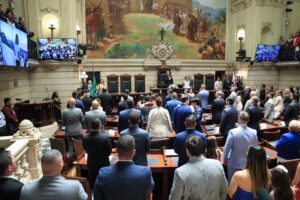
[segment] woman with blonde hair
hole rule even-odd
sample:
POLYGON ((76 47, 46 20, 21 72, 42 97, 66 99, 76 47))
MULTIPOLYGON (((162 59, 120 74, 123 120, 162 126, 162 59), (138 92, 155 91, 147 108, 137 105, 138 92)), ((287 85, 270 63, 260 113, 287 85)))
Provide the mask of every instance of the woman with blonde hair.
POLYGON ((275 148, 277 151, 278 161, 295 159, 299 159, 300 157, 300 121, 298 120, 293 120, 289 123, 288 130, 289 128, 289 132, 282 135, 281 136, 275 148))
POLYGON ((230 184, 228 193, 230 198, 234 200, 253 200, 257 198, 257 191, 262 188, 267 188, 269 183, 270 177, 270 173, 268 169, 267 163, 266 152, 261 146, 257 145, 253 145, 249 147, 246 166, 244 170, 236 172, 233 176, 230 184))

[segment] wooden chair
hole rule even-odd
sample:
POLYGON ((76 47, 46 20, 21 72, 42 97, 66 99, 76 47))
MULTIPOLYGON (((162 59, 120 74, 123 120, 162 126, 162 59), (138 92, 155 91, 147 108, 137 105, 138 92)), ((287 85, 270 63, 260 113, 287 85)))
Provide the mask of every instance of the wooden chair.
POLYGON ((138 74, 134 76, 135 88, 135 92, 145 92, 145 75, 141 74, 138 74))
POLYGON ((109 75, 107 77, 107 88, 109 93, 118 93, 119 91, 119 77, 117 75, 113 74, 109 75))
POLYGON ((121 91, 123 93, 127 92, 131 92, 131 76, 132 75, 124 74, 120 76, 120 83, 121 81, 120 85, 121 91))
POLYGON ((82 140, 77 140, 73 138, 72 137, 73 145, 76 157, 78 159, 85 155, 85 151, 82 143, 82 140))
POLYGON ((262 138, 265 140, 270 141, 274 141, 279 140, 280 135, 281 131, 280 130, 276 130, 274 131, 263 131, 262 134, 262 138))
POLYGON ((169 144, 170 138, 152 138, 150 139, 151 145, 151 149, 158 149, 167 148, 169 144))
POLYGON ((198 73, 194 75, 194 88, 195 90, 199 90, 201 86, 204 82, 204 75, 200 73, 198 73))
POLYGON ((58 138, 49 138, 51 149, 55 149, 59 151, 62 155, 64 163, 64 167, 66 171, 67 172, 71 163, 75 160, 75 157, 74 152, 68 152, 66 148, 66 144, 64 139, 58 138))
POLYGON ((206 89, 209 90, 214 90, 215 75, 210 73, 208 74, 206 74, 205 77, 205 81, 206 89))
POLYGON ((292 181, 294 177, 295 176, 298 164, 300 160, 300 159, 294 159, 292 160, 281 161, 277 164, 280 164, 284 166, 288 169, 289 175, 292 181))
POLYGON ((87 178, 79 177, 77 177, 65 176, 66 179, 71 180, 75 180, 79 181, 82 185, 84 189, 88 196, 88 200, 92 200, 92 193, 91 188, 89 182, 87 178))

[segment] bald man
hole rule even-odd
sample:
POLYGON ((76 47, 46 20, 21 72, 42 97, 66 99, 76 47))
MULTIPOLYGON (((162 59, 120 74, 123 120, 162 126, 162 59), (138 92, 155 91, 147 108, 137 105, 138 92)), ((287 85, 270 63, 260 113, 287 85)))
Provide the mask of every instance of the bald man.
POLYGON ((54 200, 58 199, 65 200, 87 200, 87 195, 84 190, 80 182, 72 180, 67 180, 60 175, 63 167, 63 159, 61 153, 57 150, 48 150, 42 157, 41 160, 43 176, 41 179, 24 185, 21 191, 21 200, 54 200))
POLYGON ((103 131, 105 126, 107 122, 107 117, 106 112, 103 111, 99 109, 100 105, 98 101, 97 100, 93 100, 95 101, 92 101, 92 106, 91 104, 92 110, 87 112, 86 111, 85 117, 85 121, 87 128, 87 132, 90 132, 91 128, 91 121, 92 121, 97 118, 101 121, 101 131, 103 131))
POLYGON ((73 151, 73 147, 72 138, 78 139, 82 137, 82 130, 83 114, 81 110, 81 109, 75 107, 76 103, 76 99, 72 98, 68 101, 69 108, 67 108, 62 111, 62 125, 65 126, 65 135, 71 137, 67 137, 68 139, 68 149, 69 151, 73 151))

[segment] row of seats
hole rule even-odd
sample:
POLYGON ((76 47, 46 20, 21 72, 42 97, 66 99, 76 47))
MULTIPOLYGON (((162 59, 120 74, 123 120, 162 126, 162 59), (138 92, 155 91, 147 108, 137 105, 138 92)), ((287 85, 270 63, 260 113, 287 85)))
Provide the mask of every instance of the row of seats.
MULTIPOLYGON (((109 93, 119 93, 119 78, 120 80, 120 89, 121 93, 130 92, 132 91, 131 82, 131 75, 128 74, 120 75, 120 78, 118 75, 112 74, 107 76, 107 88, 109 93)), ((135 87, 134 91, 137 92, 145 92, 145 75, 141 74, 136 74, 138 75, 134 75, 134 79, 135 87)))

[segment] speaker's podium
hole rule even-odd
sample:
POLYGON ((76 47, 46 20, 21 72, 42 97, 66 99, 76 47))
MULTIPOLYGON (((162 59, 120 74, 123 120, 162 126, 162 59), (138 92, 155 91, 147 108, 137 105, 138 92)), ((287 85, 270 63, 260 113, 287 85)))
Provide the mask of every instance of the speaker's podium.
POLYGON ((158 68, 157 75, 157 88, 168 88, 169 84, 168 86, 168 78, 167 71, 170 71, 171 68, 167 66, 163 65, 162 66, 158 68))

